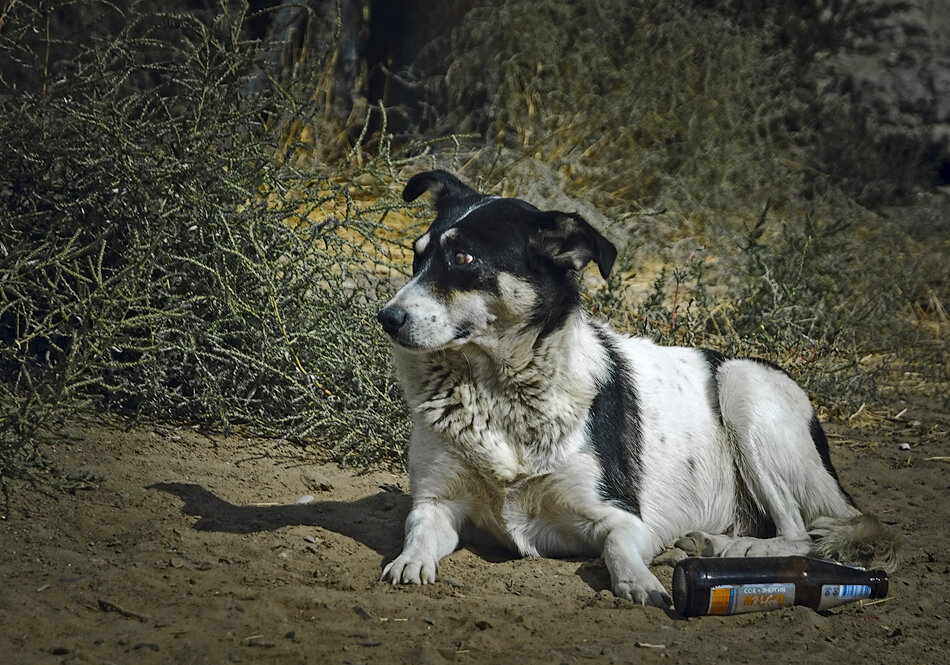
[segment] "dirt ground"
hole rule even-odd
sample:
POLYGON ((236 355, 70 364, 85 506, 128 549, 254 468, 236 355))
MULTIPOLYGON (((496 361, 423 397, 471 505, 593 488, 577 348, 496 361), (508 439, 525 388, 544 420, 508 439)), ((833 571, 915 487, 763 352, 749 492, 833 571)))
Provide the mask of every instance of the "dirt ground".
MULTIPOLYGON (((945 661, 950 652, 949 416, 926 406, 909 408, 896 422, 882 421, 875 432, 831 427, 832 455, 844 483, 860 505, 876 513, 906 538, 905 564, 891 579, 889 599, 842 606, 822 614, 800 607, 758 614, 683 620, 672 610, 637 607, 611 596, 607 572, 599 561, 511 559, 502 553, 462 549, 444 560, 439 583, 423 587, 394 587, 377 581, 383 563, 397 555, 409 502, 405 475, 379 471, 361 474, 316 461, 317 454, 272 441, 204 434, 191 428, 128 427, 85 421, 48 440, 49 456, 65 469, 90 471, 97 479, 92 488, 50 497, 24 484, 12 484, 12 513, 0 527, 3 557, 0 566, 0 661, 13 664, 80 663, 546 663, 786 663, 809 662, 929 664, 945 661)), ((671 568, 654 568, 668 586, 671 568)))

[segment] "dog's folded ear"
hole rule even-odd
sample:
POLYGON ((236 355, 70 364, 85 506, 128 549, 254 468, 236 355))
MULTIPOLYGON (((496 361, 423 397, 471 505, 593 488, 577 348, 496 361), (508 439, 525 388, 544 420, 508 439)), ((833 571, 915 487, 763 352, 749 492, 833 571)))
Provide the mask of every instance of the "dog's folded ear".
POLYGON ((617 254, 615 246, 577 213, 548 212, 541 219, 540 235, 537 243, 539 252, 560 267, 577 271, 582 270, 591 260, 596 263, 603 278, 607 278, 614 264, 617 254))
POLYGON ((455 175, 442 170, 434 170, 419 173, 411 177, 403 190, 402 197, 407 202, 414 201, 426 191, 431 191, 438 211, 458 203, 462 199, 484 196, 459 180, 455 175))

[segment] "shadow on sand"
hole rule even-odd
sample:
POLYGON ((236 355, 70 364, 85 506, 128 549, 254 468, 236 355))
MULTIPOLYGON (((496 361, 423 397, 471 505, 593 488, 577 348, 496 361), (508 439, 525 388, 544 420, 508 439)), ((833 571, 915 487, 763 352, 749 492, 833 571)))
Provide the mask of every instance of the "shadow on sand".
POLYGON ((154 484, 148 487, 176 496, 184 502, 181 509, 184 514, 198 517, 192 528, 203 531, 243 534, 274 530, 289 526, 312 526, 335 532, 353 539, 376 551, 387 560, 395 557, 401 549, 404 522, 410 507, 410 498, 404 494, 386 490, 351 502, 337 501, 318 501, 306 504, 270 505, 237 505, 227 502, 201 486, 193 483, 166 482, 154 484))

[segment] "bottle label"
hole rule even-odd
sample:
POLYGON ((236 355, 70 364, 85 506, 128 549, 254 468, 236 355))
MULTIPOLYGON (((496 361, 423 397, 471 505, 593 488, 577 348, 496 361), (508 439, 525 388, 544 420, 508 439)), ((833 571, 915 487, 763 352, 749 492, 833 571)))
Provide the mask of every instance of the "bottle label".
POLYGON ((820 599, 818 607, 819 611, 854 601, 870 597, 871 593, 871 587, 867 585, 823 585, 820 599))
POLYGON ((710 592, 710 602, 708 614, 713 615, 726 615, 757 611, 763 611, 787 607, 794 604, 795 592, 795 583, 768 583, 761 584, 727 585, 712 588, 710 592))

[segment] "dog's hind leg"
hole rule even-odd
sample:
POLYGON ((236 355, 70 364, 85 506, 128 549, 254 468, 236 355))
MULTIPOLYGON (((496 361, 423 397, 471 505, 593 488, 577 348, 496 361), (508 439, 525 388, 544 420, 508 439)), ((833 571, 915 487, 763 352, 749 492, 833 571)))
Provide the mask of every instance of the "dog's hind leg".
POLYGON ((463 518, 460 506, 450 501, 440 501, 433 499, 423 499, 415 503, 406 520, 404 547, 402 553, 384 568, 380 580, 393 583, 426 584, 436 582, 439 561, 456 549, 459 543, 459 532, 463 518))
POLYGON ((820 428, 807 395, 789 376, 775 367, 753 360, 730 360, 720 366, 716 376, 723 425, 728 432, 739 485, 735 490, 761 519, 738 515, 732 536, 711 535, 701 548, 720 556, 777 556, 809 553, 814 545, 808 527, 816 518, 824 516, 848 519, 860 514, 840 485, 830 461, 824 436, 817 440, 815 433, 820 428), (774 537, 760 538, 762 522, 774 524, 774 537))

